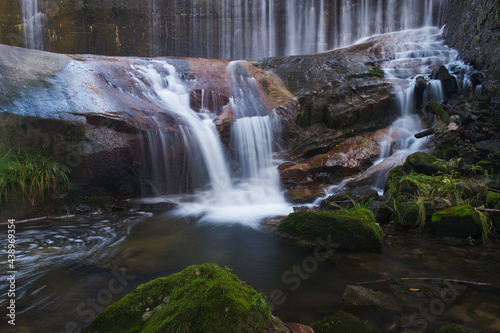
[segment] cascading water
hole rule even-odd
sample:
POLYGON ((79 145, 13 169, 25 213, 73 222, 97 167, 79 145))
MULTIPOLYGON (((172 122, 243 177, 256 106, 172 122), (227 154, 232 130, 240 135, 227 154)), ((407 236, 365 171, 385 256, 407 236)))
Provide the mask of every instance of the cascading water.
POLYGON ((21 0, 21 11, 23 23, 23 31, 25 46, 26 48, 44 50, 44 15, 39 9, 39 4, 38 0, 21 0))
MULTIPOLYGON (((415 94, 416 78, 420 77, 427 83, 424 91, 422 105, 433 99, 439 102, 444 102, 445 98, 441 81, 432 78, 431 72, 435 72, 440 64, 445 65, 448 69, 459 68, 457 72, 462 73, 456 78, 462 82, 468 81, 467 75, 471 68, 458 61, 458 53, 445 45, 441 37, 442 31, 434 27, 415 29, 384 35, 385 42, 382 47, 382 58, 389 59, 380 64, 386 74, 386 78, 393 80, 397 91, 396 97, 401 116, 391 126, 387 135, 390 141, 382 142, 379 160, 375 162, 375 166, 391 155, 391 163, 401 164, 408 155, 423 149, 426 142, 426 138, 416 139, 414 135, 423 130, 426 126, 417 112, 417 104, 415 94)), ((381 178, 373 185, 381 191, 384 178, 381 178)), ((373 37, 358 41, 361 43, 370 41, 373 37)))
POLYGON ((247 1, 239 0, 221 0, 208 2, 204 0, 176 0, 174 5, 175 23, 169 35, 165 37, 168 51, 166 55, 189 56, 226 59, 258 59, 263 57, 315 53, 352 44, 358 39, 372 35, 439 24, 439 16, 444 0, 408 0, 404 1, 388 0, 295 0, 286 1, 266 0, 247 1))
MULTIPOLYGON (((134 70, 140 72, 147 80, 155 93, 145 93, 147 98, 154 101, 168 113, 175 115, 181 124, 179 130, 188 158, 190 178, 195 192, 193 196, 167 197, 178 204, 177 214, 203 216, 204 220, 219 221, 235 221, 252 224, 264 217, 278 213, 288 213, 290 209, 280 192, 278 172, 273 159, 273 133, 276 126, 274 116, 266 114, 258 97, 254 81, 236 61, 228 66, 234 81, 234 95, 230 99, 233 112, 239 117, 234 123, 231 134, 232 145, 237 153, 235 158, 241 172, 230 172, 231 159, 219 137, 213 121, 214 115, 208 112, 197 113, 189 107, 189 94, 184 84, 178 76, 173 66, 161 61, 155 61, 154 64, 135 66, 134 70), (242 86, 247 90, 243 94, 242 86)), ((145 171, 158 183, 169 178, 175 178, 180 176, 168 171, 169 162, 160 159, 165 158, 165 153, 156 156, 157 161, 144 159, 156 165, 145 171)), ((152 135, 147 134, 145 148, 150 156, 169 147, 167 136, 160 131, 155 131, 152 135)), ((135 79, 140 84, 145 84, 139 79, 135 79)), ((155 194, 162 191, 160 187, 155 194)))

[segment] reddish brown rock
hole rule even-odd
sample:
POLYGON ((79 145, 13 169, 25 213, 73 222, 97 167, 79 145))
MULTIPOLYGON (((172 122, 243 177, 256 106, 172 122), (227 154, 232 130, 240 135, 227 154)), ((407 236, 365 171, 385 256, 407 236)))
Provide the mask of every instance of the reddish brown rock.
POLYGON ((292 333, 314 333, 313 329, 310 327, 305 325, 294 323, 285 323, 285 326, 289 328, 291 332, 292 333))

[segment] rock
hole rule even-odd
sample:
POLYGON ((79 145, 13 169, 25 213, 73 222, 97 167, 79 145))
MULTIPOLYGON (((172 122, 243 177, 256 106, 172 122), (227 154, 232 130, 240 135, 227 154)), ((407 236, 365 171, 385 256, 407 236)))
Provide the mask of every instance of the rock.
POLYGON ((179 273, 159 278, 139 286, 138 288, 107 308, 96 317, 83 332, 123 332, 134 331, 161 332, 173 330, 181 330, 193 332, 227 332, 248 331, 257 332, 265 327, 271 320, 270 309, 260 294, 240 280, 227 269, 223 269, 215 264, 192 265, 179 273))
POLYGON ((309 326, 303 325, 304 324, 290 323, 285 323, 285 326, 289 328, 291 333, 314 333, 313 329, 309 326))
POLYGON ((271 321, 267 324, 265 328, 258 333, 292 333, 295 331, 291 331, 288 326, 281 321, 281 319, 275 316, 271 316, 271 321))
POLYGON ((470 205, 463 205, 438 211, 433 214, 431 224, 433 228, 439 236, 448 236, 462 238, 466 238, 470 237, 474 238, 478 238, 482 236, 481 220, 478 212, 470 205))
POLYGON ((458 86, 457 82, 456 77, 450 75, 447 68, 443 65, 442 65, 437 69, 439 70, 432 72, 432 77, 441 81, 445 98, 449 99, 451 98, 458 93, 458 86))
POLYGON ((157 202, 155 203, 144 203, 139 206, 139 210, 143 211, 147 211, 151 212, 160 213, 169 211, 173 209, 178 205, 172 202, 157 202))
POLYGON ((401 307, 396 300, 391 295, 381 292, 373 291, 361 286, 348 285, 345 290, 342 299, 345 305, 352 306, 371 306, 383 308, 399 312, 402 310, 401 307))
POLYGON ((446 125, 450 124, 451 120, 450 116, 448 114, 443 108, 440 104, 440 103, 433 99, 428 102, 427 101, 426 107, 428 108, 426 112, 432 113, 438 116, 446 125))
POLYGON ((428 153, 422 152, 417 152, 408 156, 405 161, 403 165, 406 169, 427 175, 436 175, 438 172, 443 171, 442 166, 446 162, 428 153))
POLYGON ((320 188, 314 187, 300 187, 285 191, 285 197, 287 201, 298 204, 303 203, 308 203, 313 202, 316 198, 324 196, 324 190, 320 188))
POLYGON ((500 52, 497 41, 500 35, 498 16, 492 14, 498 3, 496 0, 485 0, 478 3, 465 2, 458 0, 452 0, 448 4, 443 17, 445 26, 443 35, 448 45, 458 50, 461 57, 465 63, 469 63, 487 72, 493 78, 500 76, 500 52))
POLYGON ((355 333, 380 333, 380 331, 372 326, 366 323, 364 323, 354 316, 348 313, 340 311, 334 315, 326 317, 319 321, 314 322, 310 325, 315 333, 346 333, 350 332, 355 333))
POLYGON ((336 247, 341 249, 356 250, 380 250, 383 245, 384 233, 375 223, 375 219, 373 213, 366 209, 361 208, 351 211, 331 211, 303 212, 293 213, 287 216, 278 228, 278 231, 291 238, 314 243, 318 241, 319 238, 326 239, 336 247))
POLYGON ((414 95, 415 93, 416 104, 417 108, 419 108, 423 107, 424 95, 425 91, 427 88, 427 80, 422 76, 418 76, 415 80, 414 95))
POLYGON ((435 331, 435 333, 479 333, 479 332, 465 327, 461 325, 447 325, 435 331))
POLYGON ((395 213, 393 219, 398 223, 402 225, 407 228, 415 228, 421 226, 425 223, 425 215, 423 216, 424 220, 423 222, 419 206, 416 201, 411 201, 399 200, 396 202, 394 211, 395 213))

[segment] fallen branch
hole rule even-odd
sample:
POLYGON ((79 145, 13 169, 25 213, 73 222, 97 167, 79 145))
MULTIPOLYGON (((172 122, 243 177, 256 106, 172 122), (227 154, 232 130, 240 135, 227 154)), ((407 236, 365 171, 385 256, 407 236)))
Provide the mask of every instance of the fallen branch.
MULTIPOLYGON (((452 279, 436 278, 399 278, 399 280, 410 281, 443 281, 456 283, 460 283, 469 285, 480 286, 485 286, 489 287, 500 288, 500 286, 494 285, 489 283, 485 283, 463 280, 452 279)), ((396 279, 380 279, 382 280, 378 280, 359 282, 356 284, 360 285, 365 284, 376 283, 389 282, 394 280, 396 279)))
POLYGON ((414 134, 414 137, 418 139, 419 138, 421 138, 434 134, 434 128, 430 128, 421 132, 414 134))
POLYGON ((499 209, 495 209, 479 208, 475 208, 476 210, 490 212, 500 212, 500 210, 499 209))

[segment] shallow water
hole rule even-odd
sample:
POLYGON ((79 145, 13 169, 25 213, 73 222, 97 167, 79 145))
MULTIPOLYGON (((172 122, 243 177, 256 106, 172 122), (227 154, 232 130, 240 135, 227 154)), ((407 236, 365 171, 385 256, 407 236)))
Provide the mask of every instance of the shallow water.
MULTIPOLYGON (((361 253, 335 252, 330 259, 322 261, 314 260, 314 249, 301 247, 292 242, 275 236, 260 228, 252 228, 239 224, 218 224, 204 223, 192 218, 178 218, 166 214, 157 216, 121 214, 17 223, 17 263, 18 275, 16 283, 17 328, 24 327, 24 332, 78 332, 74 327, 82 327, 99 311, 143 283, 155 278, 177 272, 190 265, 211 262, 232 268, 234 273, 273 301, 274 313, 286 322, 298 322, 307 324, 342 309, 347 310, 376 325, 384 332, 391 332, 390 324, 399 319, 398 314, 371 308, 352 309, 344 307, 341 300, 346 285, 359 282, 398 277, 431 277, 459 279, 500 284, 500 252, 498 248, 462 248, 443 245, 437 237, 406 233, 388 237, 386 245, 381 253, 361 253), (281 290, 283 296, 271 298, 271 291, 281 290)), ((483 332, 498 332, 500 328, 500 292, 494 288, 469 288, 428 325, 428 331, 445 323, 464 323, 483 332)), ((0 332, 13 332, 4 320, 0 325, 0 332)), ((2 295, 7 293, 7 284, 3 280, 1 286, 2 295)), ((6 298, 2 298, 0 306, 4 309, 6 298)), ((377 283, 365 285, 375 288, 377 283)))

